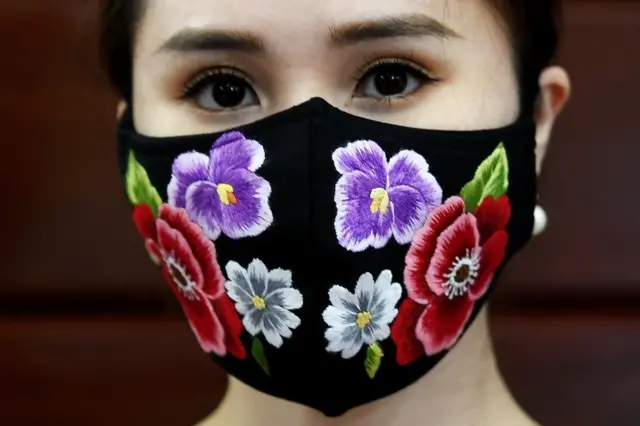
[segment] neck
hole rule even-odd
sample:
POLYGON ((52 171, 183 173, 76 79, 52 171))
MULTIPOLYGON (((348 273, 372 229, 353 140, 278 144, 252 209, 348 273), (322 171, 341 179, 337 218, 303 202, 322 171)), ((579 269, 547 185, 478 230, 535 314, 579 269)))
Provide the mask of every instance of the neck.
POLYGON ((498 371, 489 335, 486 308, 459 343, 434 369, 413 385, 389 397, 352 410, 339 418, 331 419, 312 409, 260 393, 232 378, 225 398, 218 411, 199 426, 253 426, 258 424, 268 426, 396 426, 407 424, 437 426, 535 426, 534 422, 527 417, 513 400, 498 371))

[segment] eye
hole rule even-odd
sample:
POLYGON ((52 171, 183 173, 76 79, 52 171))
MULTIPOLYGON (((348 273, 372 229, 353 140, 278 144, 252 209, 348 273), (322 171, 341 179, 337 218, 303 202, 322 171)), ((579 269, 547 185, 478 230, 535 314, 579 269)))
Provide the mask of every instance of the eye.
POLYGON ((412 95, 418 91, 426 84, 436 81, 424 72, 412 66, 397 61, 395 62, 379 63, 368 68, 362 77, 358 79, 358 83, 354 96, 357 97, 381 99, 396 98, 403 98, 412 95))
POLYGON ((211 70, 197 77, 185 87, 184 98, 192 100, 199 108, 216 111, 240 109, 259 104, 258 96, 249 83, 236 70, 218 69, 216 70, 211 70))

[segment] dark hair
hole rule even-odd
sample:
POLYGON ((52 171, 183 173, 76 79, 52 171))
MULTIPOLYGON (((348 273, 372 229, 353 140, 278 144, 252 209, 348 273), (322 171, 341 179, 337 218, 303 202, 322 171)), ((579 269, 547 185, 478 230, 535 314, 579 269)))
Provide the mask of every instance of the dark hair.
MULTIPOLYGON (((521 114, 532 114, 538 94, 538 79, 540 72, 554 60, 558 48, 559 40, 561 9, 561 0, 483 0, 489 3, 505 24, 511 38, 520 82, 521 114)), ((111 83, 125 99, 130 99, 132 87, 132 42, 137 23, 141 17, 144 0, 105 0, 106 2, 102 15, 101 36, 102 53, 111 83)))
POLYGON ((143 10, 143 0, 105 0, 101 17, 100 40, 101 54, 110 82, 122 97, 130 101, 132 90, 132 61, 133 53, 132 46, 137 24, 141 17, 143 10))

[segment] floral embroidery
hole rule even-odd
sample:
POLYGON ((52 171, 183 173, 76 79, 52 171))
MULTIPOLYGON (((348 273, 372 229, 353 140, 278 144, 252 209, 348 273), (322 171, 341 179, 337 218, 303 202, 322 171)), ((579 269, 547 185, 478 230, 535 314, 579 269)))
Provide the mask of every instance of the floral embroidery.
POLYGON ((246 358, 246 351, 241 342, 242 324, 238 315, 234 309, 233 304, 224 291, 224 278, 216 259, 216 252, 213 243, 207 238, 199 227, 190 221, 185 210, 164 204, 160 207, 159 216, 156 221, 157 235, 157 245, 153 250, 162 254, 163 273, 180 303, 193 331, 204 351, 223 356, 228 352, 240 359, 246 358))
POLYGON ((133 206, 133 220, 139 232, 144 239, 147 250, 154 263, 162 266, 164 276, 174 292, 202 349, 223 356, 229 353, 241 359, 246 358, 246 351, 239 339, 243 330, 241 321, 233 307, 233 303, 224 292, 224 278, 216 259, 216 253, 214 245, 203 233, 200 227, 190 221, 185 210, 172 207, 163 203, 144 169, 137 161, 133 153, 130 153, 126 178, 127 194, 133 206))
POLYGON ((323 313, 323 319, 329 327, 324 335, 329 343, 326 349, 329 352, 340 352, 343 359, 353 358, 365 344, 369 347, 365 366, 371 378, 375 376, 382 355, 382 351, 378 343, 388 338, 390 334, 389 325, 398 313, 396 306, 402 294, 402 288, 400 284, 392 282, 392 273, 386 269, 379 276, 377 280, 369 273, 362 274, 356 285, 354 294, 340 286, 333 286, 328 293, 331 304, 323 313))
POLYGON ((506 193, 508 186, 507 158, 503 146, 499 145, 495 152, 479 168, 473 180, 463 188, 462 197, 455 196, 450 198, 432 213, 424 227, 418 231, 406 257, 404 278, 408 298, 401 303, 398 316, 392 327, 391 335, 397 347, 396 359, 401 366, 415 361, 424 354, 433 355, 451 348, 459 339, 474 310, 476 302, 486 294, 497 269, 505 257, 508 238, 506 227, 511 217, 511 205, 506 193), (473 207, 472 214, 468 207, 473 207))
POLYGON ((501 142, 490 156, 481 163, 476 172, 473 179, 462 188, 460 196, 465 200, 466 210, 473 213, 481 201, 490 196, 497 198, 507 193, 508 187, 508 172, 509 174, 508 160, 504 146, 501 142))
POLYGON ((401 305, 398 319, 392 328, 392 337, 398 347, 397 358, 400 365, 414 361, 422 354, 432 355, 452 347, 459 338, 474 309, 475 302, 483 296, 489 288, 494 272, 504 258, 508 237, 504 229, 510 217, 510 205, 507 196, 502 196, 497 200, 492 197, 486 198, 474 214, 466 213, 464 199, 454 196, 433 213, 424 228, 418 232, 406 258, 405 283, 409 296, 401 305))
POLYGON ((156 189, 152 185, 149 177, 146 171, 137 160, 133 152, 130 150, 128 158, 128 165, 125 177, 127 195, 132 205, 137 206, 146 204, 154 216, 157 216, 162 200, 156 189))
POLYGON ((290 311, 302 308, 303 302, 302 294, 296 289, 292 288, 292 274, 290 270, 276 269, 269 271, 262 261, 255 259, 249 265, 247 269, 232 261, 227 263, 226 268, 227 276, 226 289, 230 298, 236 302, 235 306, 238 312, 244 316, 243 321, 244 326, 248 333, 255 337, 252 347, 252 354, 268 375, 269 373, 262 343, 256 338, 259 334, 263 335, 267 342, 276 348, 280 348, 284 342, 283 338, 291 338, 292 330, 297 328, 301 322, 300 318, 290 311))
POLYGON ((155 221, 162 201, 157 191, 152 185, 147 172, 137 160, 133 152, 129 152, 127 172, 125 178, 127 195, 133 207, 133 221, 138 231, 144 240, 147 251, 151 259, 156 265, 160 265, 162 255, 159 250, 157 244, 157 233, 155 221))
POLYGON ((154 264, 158 265, 158 266, 162 264, 162 255, 157 244, 157 238, 156 219, 149 205, 145 204, 139 204, 134 206, 133 213, 133 220, 138 231, 145 241, 145 246, 150 257, 154 264))
POLYGON ((442 202, 442 190, 435 178, 429 171, 429 167, 425 159, 413 151, 405 150, 399 152, 388 161, 383 150, 374 141, 356 141, 336 150, 332 156, 336 169, 342 176, 336 185, 335 198, 337 209, 335 228, 340 245, 350 251, 358 252, 370 247, 383 248, 393 236, 400 245, 410 243, 416 231, 424 224, 429 213, 442 202))
POLYGON ((269 204, 271 185, 265 180, 254 172, 264 164, 265 154, 263 147, 257 141, 246 139, 240 132, 230 132, 219 138, 214 144, 208 156, 194 151, 180 155, 173 164, 171 180, 168 187, 169 204, 181 208, 185 208, 191 219, 203 229, 208 238, 215 240, 222 234, 233 239, 257 236, 267 229, 273 223, 273 216, 269 204))

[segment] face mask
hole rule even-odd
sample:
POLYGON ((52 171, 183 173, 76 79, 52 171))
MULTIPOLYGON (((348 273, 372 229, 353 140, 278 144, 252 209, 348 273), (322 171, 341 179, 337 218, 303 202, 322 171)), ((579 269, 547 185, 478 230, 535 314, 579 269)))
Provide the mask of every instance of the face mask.
POLYGON ((531 238, 536 195, 534 124, 521 122, 502 129, 475 131, 435 131, 395 126, 354 116, 333 107, 319 98, 245 126, 215 134, 158 138, 142 136, 134 130, 130 113, 123 117, 119 133, 119 161, 134 219, 151 259, 157 263, 176 296, 201 347, 230 374, 259 391, 318 409, 328 416, 338 416, 352 408, 392 394, 414 383, 437 365, 461 337, 488 298, 492 285, 507 260, 531 238))

